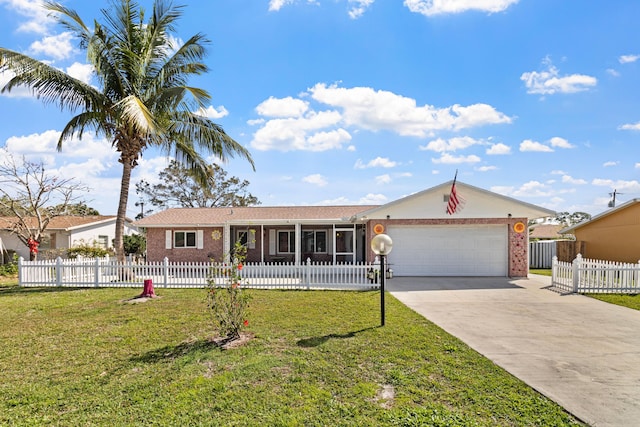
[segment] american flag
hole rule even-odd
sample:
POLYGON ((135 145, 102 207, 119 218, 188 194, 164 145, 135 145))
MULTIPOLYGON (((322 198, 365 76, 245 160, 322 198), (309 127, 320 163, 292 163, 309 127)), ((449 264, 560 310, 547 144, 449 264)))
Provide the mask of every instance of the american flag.
POLYGON ((458 195, 456 187, 457 171, 456 172, 452 185, 447 205, 446 214, 452 215, 457 212, 461 211, 464 206, 464 199, 459 195, 458 195))

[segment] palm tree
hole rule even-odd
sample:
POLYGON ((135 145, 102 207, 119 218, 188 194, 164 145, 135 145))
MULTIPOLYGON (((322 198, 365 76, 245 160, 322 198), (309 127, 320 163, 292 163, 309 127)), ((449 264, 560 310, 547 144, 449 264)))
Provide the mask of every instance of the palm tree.
POLYGON ((151 18, 144 23, 144 10, 133 0, 120 0, 113 3, 110 9, 103 9, 104 25, 94 20, 93 29, 89 28, 76 12, 52 1, 45 1, 44 6, 58 22, 78 38, 80 48, 86 51, 88 64, 93 65, 99 88, 92 86, 70 76, 52 66, 15 51, 0 48, 0 72, 11 71, 15 76, 2 88, 2 92, 21 86, 30 88, 43 102, 58 104, 61 109, 70 111, 75 114, 63 129, 56 148, 60 151, 64 142, 76 135, 79 139, 87 129, 111 141, 112 146, 119 154, 119 161, 122 165, 122 175, 116 224, 115 247, 119 261, 124 261, 123 237, 131 174, 143 152, 150 147, 157 147, 174 157, 192 171, 200 182, 206 183, 208 171, 205 155, 213 154, 223 161, 238 154, 254 165, 250 153, 209 119, 199 114, 209 103, 210 95, 206 90, 186 85, 189 77, 207 72, 208 68, 202 61, 206 54, 205 46, 208 42, 203 34, 198 33, 179 46, 174 46, 170 34, 174 31, 176 21, 182 14, 183 6, 173 6, 169 0, 154 0, 151 18))

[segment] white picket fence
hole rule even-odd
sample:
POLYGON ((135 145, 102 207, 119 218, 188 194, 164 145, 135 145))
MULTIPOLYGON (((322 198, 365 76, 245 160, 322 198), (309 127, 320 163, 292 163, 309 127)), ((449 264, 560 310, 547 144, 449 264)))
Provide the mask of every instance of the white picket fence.
MULTIPOLYGON (((26 287, 142 287, 144 280, 152 280, 155 288, 203 288, 212 283, 219 285, 228 285, 228 277, 225 273, 227 268, 223 264, 203 263, 170 263, 166 257, 163 262, 138 264, 133 262, 120 263, 112 259, 97 259, 72 260, 59 258, 49 261, 28 261, 19 258, 19 285, 26 287)), ((379 289, 375 279, 379 264, 373 263, 341 264, 313 263, 309 260, 303 264, 277 263, 245 263, 240 271, 243 287, 267 289, 339 289, 362 290, 379 289)))
POLYGON ((572 263, 558 261, 557 257, 553 257, 552 274, 552 287, 562 292, 573 293, 613 293, 636 294, 640 293, 640 262, 635 264, 586 259, 579 254, 572 263))

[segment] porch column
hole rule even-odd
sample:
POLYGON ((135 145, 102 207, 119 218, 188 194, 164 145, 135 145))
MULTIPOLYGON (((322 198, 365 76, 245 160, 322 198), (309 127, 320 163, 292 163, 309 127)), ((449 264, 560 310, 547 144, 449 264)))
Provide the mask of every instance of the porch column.
POLYGON ((230 253, 231 253, 231 238, 230 225, 227 223, 224 224, 223 235, 223 256, 225 261, 228 262, 228 258, 230 253))
POLYGON ((265 256, 264 245, 265 241, 265 237, 264 224, 261 224, 260 229, 260 239, 261 259, 261 263, 264 263, 265 261, 264 254, 265 256))
POLYGON ((297 222, 295 225, 294 231, 295 237, 295 256, 294 260, 296 265, 300 263, 301 257, 301 241, 302 237, 301 230, 301 224, 297 222))

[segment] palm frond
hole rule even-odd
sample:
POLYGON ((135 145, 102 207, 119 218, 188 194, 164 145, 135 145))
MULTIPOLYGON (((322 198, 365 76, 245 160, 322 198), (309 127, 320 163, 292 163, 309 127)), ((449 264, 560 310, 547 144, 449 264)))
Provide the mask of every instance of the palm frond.
POLYGON ((75 110, 81 108, 89 110, 100 109, 106 100, 100 92, 91 86, 75 78, 56 68, 17 52, 6 49, 0 47, 0 71, 10 71, 15 74, 2 89, 2 93, 9 91, 16 87, 26 87, 31 89, 35 96, 47 103, 57 103, 63 109, 75 110))

